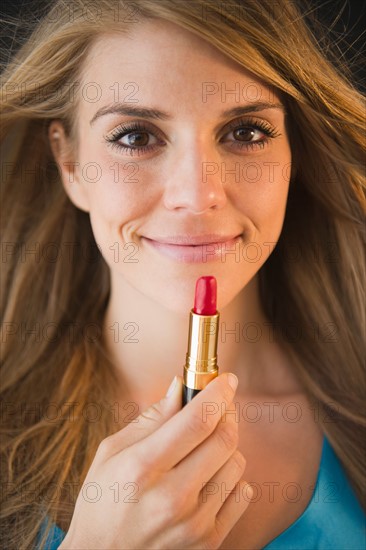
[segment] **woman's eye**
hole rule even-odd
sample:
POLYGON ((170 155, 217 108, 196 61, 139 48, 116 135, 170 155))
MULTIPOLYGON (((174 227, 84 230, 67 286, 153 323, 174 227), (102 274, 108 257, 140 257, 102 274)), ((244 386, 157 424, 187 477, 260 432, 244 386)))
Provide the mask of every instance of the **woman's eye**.
POLYGON ((234 139, 229 139, 223 140, 223 144, 229 142, 231 148, 251 150, 259 148, 264 148, 267 143, 272 139, 280 135, 276 130, 263 121, 258 121, 251 123, 235 123, 231 130, 225 134, 224 139, 228 136, 232 135, 234 139))
POLYGON ((225 134, 223 139, 223 143, 231 143, 232 146, 237 147, 243 148, 252 149, 256 147, 264 147, 264 146, 268 140, 270 133, 262 129, 251 126, 241 126, 236 128, 225 134), (232 137, 230 140, 230 135, 232 137))
POLYGON ((258 134, 263 134, 263 132, 257 129, 253 128, 248 128, 242 127, 232 131, 233 134, 235 139, 242 142, 258 141, 261 136, 259 135, 258 137, 258 134))
MULTIPOLYGON (((133 123, 135 124, 125 126, 123 125, 119 127, 109 136, 105 138, 109 146, 116 149, 121 152, 129 154, 131 156, 138 155, 138 156, 146 152, 150 152, 156 148, 159 144, 159 139, 151 132, 140 123, 133 123)), ((159 145, 163 145, 162 141, 159 145)))
POLYGON ((145 147, 149 144, 150 136, 156 137, 151 133, 147 132, 130 132, 123 137, 118 140, 120 144, 129 147, 145 147))

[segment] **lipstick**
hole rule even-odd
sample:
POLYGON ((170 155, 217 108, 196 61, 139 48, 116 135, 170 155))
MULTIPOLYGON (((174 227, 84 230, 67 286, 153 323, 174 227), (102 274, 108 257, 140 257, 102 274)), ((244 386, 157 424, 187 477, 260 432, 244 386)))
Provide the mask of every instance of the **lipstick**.
POLYGON ((198 279, 196 283, 194 306, 190 311, 189 322, 188 347, 183 375, 183 389, 182 404, 185 405, 213 379, 218 376, 217 353, 217 348, 219 325, 219 313, 216 308, 217 296, 217 283, 215 277, 211 276, 203 276, 198 279))

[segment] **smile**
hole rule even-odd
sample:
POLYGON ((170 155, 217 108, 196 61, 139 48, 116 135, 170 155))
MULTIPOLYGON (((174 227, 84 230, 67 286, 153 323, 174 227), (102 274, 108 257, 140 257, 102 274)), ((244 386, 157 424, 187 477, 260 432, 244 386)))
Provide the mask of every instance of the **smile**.
MULTIPOLYGON (((193 244, 196 238, 190 237, 185 237, 185 242, 190 241, 188 244, 180 244, 176 242, 163 242, 159 240, 152 239, 145 237, 141 237, 142 241, 155 250, 166 257, 179 262, 192 263, 204 263, 222 260, 224 262, 225 254, 235 250, 236 246, 242 241, 242 234, 235 237, 230 237, 226 240, 216 236, 217 241, 211 241, 206 237, 204 242, 197 244, 193 244)), ((182 242, 184 238, 174 239, 182 242)), ((201 241, 204 239, 201 236, 201 241)))

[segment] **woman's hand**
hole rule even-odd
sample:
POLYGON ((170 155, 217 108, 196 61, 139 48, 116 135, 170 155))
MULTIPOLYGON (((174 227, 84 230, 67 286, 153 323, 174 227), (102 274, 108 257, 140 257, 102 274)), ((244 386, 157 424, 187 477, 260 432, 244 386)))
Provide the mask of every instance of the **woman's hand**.
POLYGON ((59 550, 120 549, 217 549, 246 509, 253 493, 250 487, 241 479, 246 462, 242 454, 236 450, 238 443, 238 423, 235 419, 233 400, 236 391, 228 384, 230 374, 224 373, 216 378, 182 409, 182 378, 178 377, 172 393, 150 407, 127 426, 101 442, 77 499, 69 530, 59 550))

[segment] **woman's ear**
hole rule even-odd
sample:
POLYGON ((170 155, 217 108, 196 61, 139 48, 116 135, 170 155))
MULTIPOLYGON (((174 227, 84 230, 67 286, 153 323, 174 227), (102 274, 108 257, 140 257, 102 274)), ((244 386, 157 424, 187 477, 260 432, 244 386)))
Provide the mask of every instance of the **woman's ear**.
POLYGON ((86 212, 90 211, 87 191, 80 178, 80 165, 74 157, 74 151, 70 140, 67 136, 62 122, 53 119, 49 127, 48 134, 51 149, 55 160, 57 164, 64 189, 73 204, 80 209, 86 212))

